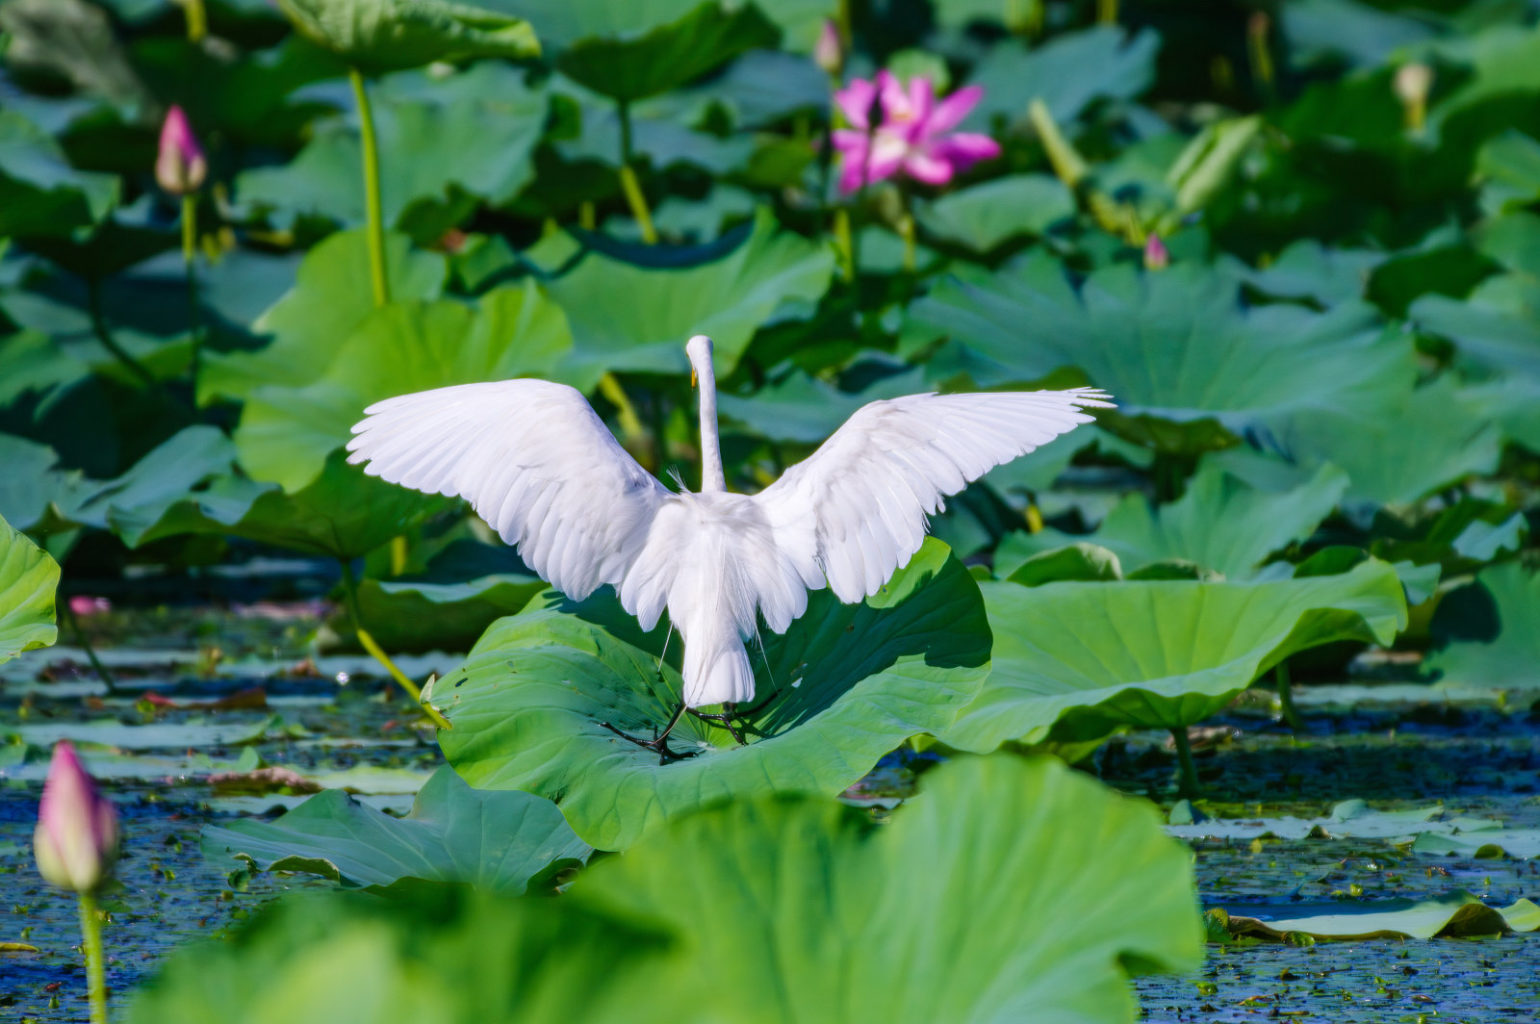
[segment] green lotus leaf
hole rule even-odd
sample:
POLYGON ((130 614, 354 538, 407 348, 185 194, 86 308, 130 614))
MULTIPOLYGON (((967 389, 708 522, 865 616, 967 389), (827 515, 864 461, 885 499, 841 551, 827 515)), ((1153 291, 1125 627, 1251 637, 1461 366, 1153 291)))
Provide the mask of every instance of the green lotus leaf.
POLYGON ((541 50, 533 28, 522 19, 471 5, 433 0, 278 0, 279 7, 302 35, 369 75, 418 67, 436 61, 455 61, 486 57, 517 59, 538 56, 541 50))
POLYGON ((1094 272, 1077 292, 1053 258, 1036 251, 994 275, 973 268, 945 277, 910 310, 913 328, 952 341, 934 360, 933 373, 964 373, 983 386, 1040 380, 1071 367, 1117 397, 1118 412, 1098 419, 1102 427, 1148 447, 1185 453, 1228 446, 1244 435, 1281 434, 1332 409, 1367 422, 1398 398, 1413 370, 1409 345, 1380 327, 1370 306, 1350 302, 1320 313, 1287 303, 1246 309, 1233 278, 1194 264, 1180 264, 1158 274, 1143 274, 1123 265, 1094 272))
POLYGON ((1436 34, 1437 28, 1427 20, 1403 13, 1379 10, 1373 6, 1344 0, 1299 0, 1280 9, 1279 14, 1288 41, 1290 62, 1303 68, 1329 57, 1345 58, 1360 67, 1378 67, 1398 50, 1428 40, 1436 34))
MULTIPOLYGON (((1506 829, 1496 823, 1495 827, 1466 830, 1456 834, 1437 832, 1419 834, 1411 845, 1411 852, 1428 855, 1453 855, 1465 858, 1488 859, 1532 859, 1540 856, 1540 829, 1506 829)), ((1528 927, 1524 927, 1514 924, 1514 930, 1523 931, 1540 930, 1540 918, 1534 918, 1528 927)))
POLYGON ((520 895, 528 889, 547 889, 556 873, 582 864, 592 850, 572 833, 560 811, 549 801, 518 791, 486 792, 471 789, 447 766, 440 767, 422 786, 406 819, 395 818, 362 804, 340 789, 325 790, 274 821, 243 820, 204 829, 202 843, 205 856, 225 863, 232 857, 246 861, 258 870, 311 872, 348 885, 379 891, 409 881, 473 884, 482 889, 520 895))
POLYGON ((1426 901, 1403 899, 1377 900, 1345 905, 1341 903, 1251 907, 1239 906, 1221 911, 1220 923, 1231 938, 1298 942, 1295 936, 1304 935, 1318 941, 1359 941, 1371 939, 1429 939, 1437 937, 1466 937, 1502 934, 1512 931, 1503 910, 1486 905, 1469 893, 1462 892, 1426 901))
POLYGON ((1303 239, 1289 245, 1265 269, 1241 271, 1246 282, 1264 295, 1292 299, 1310 299, 1326 307, 1363 298, 1371 274, 1386 258, 1386 253, 1365 249, 1329 248, 1312 239, 1303 239))
MULTIPOLYGON (((571 336, 562 312, 531 283, 488 293, 476 308, 448 300, 394 303, 367 314, 337 349, 330 367, 316 379, 300 386, 268 385, 250 391, 235 438, 243 468, 257 479, 275 481, 291 492, 307 486, 320 473, 329 453, 343 445, 367 406, 386 397, 437 387, 531 375, 556 378, 558 363, 571 349, 571 336)), ((575 380, 586 391, 594 380, 575 380)))
POLYGON ((1540 329, 1535 328, 1535 302, 1521 303, 1511 301, 1512 295, 1503 294, 1511 279, 1499 277, 1486 282, 1463 301, 1442 295, 1425 295, 1411 304, 1408 314, 1422 330, 1449 338, 1465 359, 1485 369, 1522 375, 1533 379, 1540 378, 1540 329))
POLYGON ((4 473, 0 473, 0 516, 18 530, 27 531, 46 524, 73 521, 80 504, 89 493, 92 486, 79 470, 67 470, 59 467, 59 456, 51 447, 10 434, 0 434, 0 465, 5 467, 4 473))
POLYGON ((814 799, 741 801, 687 817, 646 838, 626 855, 599 863, 575 882, 569 897, 579 904, 623 909, 637 921, 662 920, 675 927, 699 976, 719 979, 734 994, 727 1020, 838 1023, 861 1019, 896 1021, 1132 1022, 1139 1014, 1125 974, 1188 971, 1200 963, 1202 933, 1194 898, 1190 852, 1162 834, 1158 816, 1149 805, 1122 797, 1053 759, 999 755, 947 763, 925 777, 921 793, 878 829, 849 807, 814 799))
POLYGON ((1210 461, 1203 463, 1180 500, 1156 507, 1139 494, 1126 495, 1108 514, 1093 534, 1082 538, 1049 528, 1034 534, 1012 533, 1001 544, 995 559, 996 575, 1009 578, 1028 557, 1084 539, 1115 553, 1124 569, 1132 571, 1152 563, 1176 559, 1188 561, 1236 580, 1252 576, 1267 555, 1307 538, 1330 513, 1349 484, 1344 472, 1325 465, 1297 488, 1276 492, 1255 489, 1210 461))
MULTIPOLYGON (((274 336, 262 350, 206 354, 199 382, 199 400, 206 403, 217 397, 239 400, 265 384, 307 385, 330 368, 337 352, 360 322, 374 309, 366 234, 362 228, 330 235, 306 254, 290 290, 254 322, 254 332, 274 336)), ((392 296, 396 301, 437 298, 444 284, 447 266, 442 256, 414 250, 404 235, 386 234, 386 258, 392 296)))
POLYGON ((1441 804, 1391 811, 1371 809, 1361 798, 1339 801, 1327 816, 1310 818, 1288 816, 1204 819, 1189 823, 1172 822, 1166 826, 1166 833, 1189 840, 1208 838, 1248 841, 1265 837, 1296 840, 1324 834, 1330 838, 1381 839, 1397 843, 1415 837, 1501 829, 1501 821, 1453 815, 1441 804))
POLYGON ((75 170, 54 137, 15 110, 0 111, 0 237, 21 237, 47 235, 69 235, 72 231, 102 223, 119 201, 119 182, 115 175, 75 170))
MULTIPOLYGON (((625 103, 665 93, 696 78, 751 48, 776 46, 781 31, 752 4, 725 3, 720 0, 703 0, 679 17, 639 31, 607 31, 617 20, 610 12, 620 6, 634 6, 625 0, 588 0, 575 6, 593 9, 595 20, 583 24, 584 37, 565 45, 555 61, 561 72, 593 91, 625 103)), ((679 5, 665 1, 663 11, 671 11, 679 5)), ((632 14, 620 15, 622 22, 632 21, 632 14)))
POLYGON ((1465 399, 1452 379, 1446 376, 1427 386, 1405 391, 1375 419, 1367 422, 1353 408, 1322 409, 1312 418, 1295 420, 1283 440, 1284 448, 1299 462, 1307 466, 1331 462, 1346 472, 1350 481, 1342 500, 1373 505, 1412 503, 1472 475, 1495 471, 1501 456, 1501 428, 1470 416, 1465 399))
POLYGON ((1402 586, 1392 566, 1371 559, 1346 574, 1264 582, 1128 581, 1119 583, 1069 582, 1026 587, 1011 583, 981 583, 994 640, 990 675, 977 697, 938 738, 962 750, 989 750, 1008 740, 1038 741, 1052 735, 1101 736, 1118 727, 1181 729, 1219 711, 1264 672, 1297 652, 1340 640, 1389 644, 1408 620, 1402 586))
POLYGON ((49 555, 0 517, 0 663, 7 662, 22 652, 52 645, 57 637, 55 618, 55 598, 60 576, 59 566, 49 555))
POLYGON ((983 86, 985 96, 964 123, 971 130, 987 131, 997 115, 1017 130, 1026 128, 1028 105, 1035 99, 1042 99, 1057 122, 1062 123, 1077 117, 1097 99, 1132 99, 1143 93, 1154 81, 1160 40, 1156 32, 1146 29, 1129 38, 1118 26, 1102 25, 1080 31, 1064 33, 1031 48, 1015 39, 997 44, 980 60, 967 84, 983 86))
POLYGON ((769 210, 761 210, 747 239, 723 257, 693 266, 670 268, 642 266, 591 252, 571 271, 548 285, 548 292, 566 312, 576 347, 564 371, 583 380, 611 370, 670 374, 688 371, 682 340, 700 332, 714 338, 719 374, 725 376, 734 367, 758 328, 767 322, 784 302, 817 302, 827 291, 833 271, 833 254, 828 248, 776 228, 769 210))
POLYGON ((1026 235, 1043 235, 1056 224, 1072 219, 1077 211, 1073 193, 1058 179, 1046 174, 1023 174, 1000 178, 945 195, 933 201, 920 201, 915 204, 914 216, 922 229, 939 240, 960 245, 977 254, 986 254, 1013 239, 1026 235))
MULTIPOLYGON (((440 82, 415 72, 388 77, 375 88, 375 126, 381 151, 381 199, 385 222, 408 231, 422 204, 436 203, 469 213, 475 201, 460 202, 462 195, 501 205, 511 201, 534 176, 531 154, 544 133, 548 102, 545 93, 525 87, 522 74, 510 66, 482 63, 440 82)), ((355 225, 365 220, 364 195, 359 187, 360 143, 355 125, 338 121, 319 129, 312 141, 286 166, 245 170, 236 178, 236 198, 257 208, 284 211, 291 221, 296 215, 312 215, 355 225)))
POLYGON ((1495 214, 1530 205, 1540 198, 1540 141, 1519 131, 1510 130, 1488 140, 1477 153, 1475 172, 1482 184, 1481 203, 1486 213, 1495 214))
POLYGON ((526 899, 460 887, 438 887, 387 901, 364 893, 297 894, 277 901, 226 941, 200 943, 175 951, 155 978, 135 994, 124 1018, 131 1024, 199 1024, 213 1020, 239 1024, 417 1024, 426 1022, 523 1024, 580 1021, 590 1024, 706 1024, 671 1000, 656 998, 658 991, 678 991, 687 983, 667 935, 598 911, 570 906, 566 900, 526 899))
POLYGON ((548 587, 536 577, 514 573, 495 573, 459 582, 365 579, 360 582, 358 596, 360 621, 380 645, 391 652, 432 651, 458 651, 468 649, 495 619, 521 611, 534 596, 548 587))
POLYGON ((588 602, 574 615, 555 595, 491 626, 472 651, 464 667, 436 683, 431 700, 455 726, 439 738, 448 759, 474 787, 523 789, 557 799, 577 834, 600 849, 622 849, 669 816, 729 797, 779 792, 840 793, 909 736, 943 729, 976 692, 988 659, 989 637, 976 583, 941 543, 930 541, 877 595, 860 605, 841 605, 826 591, 811 595, 808 612, 783 636, 766 635, 758 687, 760 699, 781 690, 749 719, 747 745, 739 747, 722 727, 686 715, 670 737, 675 750, 695 755, 661 765, 659 756, 614 734, 603 722, 634 736, 651 737, 677 707, 681 685, 675 666, 658 658, 667 637, 662 627, 645 637, 613 601, 588 602))
POLYGON ((83 524, 114 531, 131 547, 184 532, 200 532, 210 521, 232 526, 250 511, 253 501, 273 488, 236 475, 236 448, 229 438, 215 426, 199 425, 185 428, 149 452, 118 478, 100 483, 74 517, 83 524))
POLYGON ((1489 597, 1497 617, 1497 633, 1485 642, 1454 642, 1444 649, 1430 654, 1427 661, 1429 671, 1441 673, 1440 685, 1494 689, 1532 689, 1540 687, 1540 633, 1534 626, 1540 619, 1540 574, 1527 571, 1521 564, 1512 562, 1486 568, 1477 575, 1475 586, 1489 597))

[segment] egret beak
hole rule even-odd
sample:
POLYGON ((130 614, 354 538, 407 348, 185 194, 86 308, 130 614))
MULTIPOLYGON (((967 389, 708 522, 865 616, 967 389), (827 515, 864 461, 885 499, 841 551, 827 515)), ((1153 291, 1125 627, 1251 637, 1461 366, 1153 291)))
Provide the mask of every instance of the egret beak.
POLYGON ((692 389, 698 385, 698 377, 697 372, 692 365, 690 377, 690 382, 692 389))

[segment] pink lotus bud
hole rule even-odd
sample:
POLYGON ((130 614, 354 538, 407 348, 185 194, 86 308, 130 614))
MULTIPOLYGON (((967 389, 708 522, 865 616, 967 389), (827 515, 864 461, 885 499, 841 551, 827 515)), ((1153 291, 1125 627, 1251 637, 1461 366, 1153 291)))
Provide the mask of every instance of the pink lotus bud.
POLYGON ((34 851, 39 873, 51 883, 82 893, 92 892, 111 873, 117 856, 118 836, 116 813, 111 803, 102 797, 68 741, 59 741, 55 746, 39 809, 38 822, 34 835, 34 851))
POLYGON ((839 76, 844 62, 844 46, 838 26, 832 19, 825 19, 815 44, 813 55, 818 66, 831 76, 839 76))
POLYGON ((1169 266, 1170 260, 1169 251, 1158 235, 1152 233, 1147 239, 1143 253, 1144 266, 1149 270, 1161 270, 1169 266))
POLYGON ((184 196, 197 191, 206 179, 207 164, 202 150, 183 111, 177 106, 172 106, 168 111, 161 130, 155 170, 157 181, 164 190, 173 195, 184 196))

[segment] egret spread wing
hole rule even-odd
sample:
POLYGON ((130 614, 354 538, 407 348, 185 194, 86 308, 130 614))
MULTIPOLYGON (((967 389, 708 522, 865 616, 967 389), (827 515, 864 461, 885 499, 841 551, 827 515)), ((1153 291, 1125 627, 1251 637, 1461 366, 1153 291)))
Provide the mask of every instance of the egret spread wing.
POLYGON ((777 546, 811 589, 827 583, 841 602, 856 602, 874 593, 922 546, 929 515, 939 511, 948 497, 994 467, 1015 458, 1092 419, 1082 408, 1111 406, 1099 389, 1083 388, 1064 391, 938 395, 924 394, 874 402, 862 407, 810 457, 793 467, 756 497, 770 523, 777 546))
POLYGON ((349 462, 366 463, 365 472, 423 492, 463 497, 537 573, 575 600, 585 598, 600 585, 620 583, 643 547, 654 516, 669 492, 623 449, 579 391, 565 385, 531 379, 451 386, 387 399, 366 408, 366 418, 353 427, 349 462))

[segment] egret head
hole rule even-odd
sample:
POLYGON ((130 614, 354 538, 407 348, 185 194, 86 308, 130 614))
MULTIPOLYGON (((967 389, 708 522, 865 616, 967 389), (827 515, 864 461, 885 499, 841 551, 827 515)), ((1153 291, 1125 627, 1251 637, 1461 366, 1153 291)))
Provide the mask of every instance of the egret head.
POLYGON ((699 379, 708 375, 712 368, 713 344, 710 338, 704 335, 695 335, 689 339, 686 345, 686 352, 691 364, 691 381, 692 387, 696 385, 699 379))

